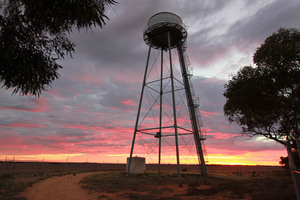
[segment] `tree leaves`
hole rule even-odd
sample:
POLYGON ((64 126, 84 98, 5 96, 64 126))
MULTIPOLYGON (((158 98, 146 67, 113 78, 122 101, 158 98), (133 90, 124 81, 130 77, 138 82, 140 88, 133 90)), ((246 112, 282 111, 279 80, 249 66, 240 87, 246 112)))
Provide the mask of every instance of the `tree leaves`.
POLYGON ((285 29, 281 28, 275 33, 266 39, 265 44, 262 44, 260 48, 258 48, 253 57, 254 63, 258 66, 270 68, 277 68, 278 71, 284 70, 288 71, 297 69, 297 67, 299 71, 300 57, 300 32, 296 29, 285 29))
POLYGON ((105 7, 117 3, 112 0, 54 0, 50 1, 46 0, 10 0, 5 4, 1 4, 4 10, 4 15, 0 17, 0 81, 6 89, 13 88, 13 94, 16 93, 23 95, 31 94, 37 96, 50 85, 53 81, 59 77, 58 69, 63 67, 56 63, 57 60, 62 59, 67 55, 71 55, 74 50, 74 44, 66 37, 66 33, 71 32, 74 25, 79 30, 83 28, 89 28, 96 25, 103 26, 108 18, 104 13, 105 7))
POLYGON ((250 136, 261 135, 276 141, 284 145, 286 137, 294 138, 299 137, 300 109, 300 46, 300 32, 295 29, 279 29, 279 31, 268 37, 262 45, 256 51, 254 55, 254 62, 257 66, 256 67, 248 66, 242 68, 225 86, 226 90, 223 95, 226 97, 226 103, 224 106, 224 112, 230 122, 235 122, 240 125, 245 133, 250 136))

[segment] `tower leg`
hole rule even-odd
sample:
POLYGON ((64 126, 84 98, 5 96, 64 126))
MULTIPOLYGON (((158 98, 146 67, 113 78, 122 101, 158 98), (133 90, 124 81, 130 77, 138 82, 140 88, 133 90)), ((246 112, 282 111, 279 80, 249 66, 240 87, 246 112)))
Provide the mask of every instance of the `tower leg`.
POLYGON ((127 174, 131 173, 130 172, 130 171, 132 156, 134 148, 135 141, 137 130, 139 119, 140 113, 142 102, 144 91, 144 90, 146 83, 146 78, 148 69, 150 54, 151 50, 151 46, 149 46, 148 54, 147 59, 145 71, 144 76, 143 84, 140 98, 138 110, 136 121, 134 133, 132 143, 131 149, 130 156, 127 169, 127 174))
POLYGON ((170 75, 172 91, 172 97, 173 109, 174 125, 175 137, 176 149, 177 167, 178 174, 178 178, 181 178, 180 165, 179 154, 178 139, 177 122, 176 112, 175 95, 174 85, 173 68, 172 64, 171 47, 170 36, 170 32, 168 32, 168 46, 169 50, 170 68, 170 75))
POLYGON ((159 135, 158 133, 159 139, 159 161, 158 172, 160 175, 161 155, 161 137, 162 133, 161 135, 162 127, 162 108, 163 104, 162 106, 163 90, 163 49, 161 49, 161 69, 160 86, 160 110, 159 127, 159 135))
POLYGON ((181 70, 184 84, 187 102, 188 103, 190 118, 192 125, 197 154, 198 156, 199 165, 201 169, 201 174, 203 175, 207 175, 207 174, 203 152, 202 147, 201 140, 199 136, 199 132, 197 120, 195 111, 195 107, 191 92, 190 85, 187 74, 184 58, 183 54, 182 45, 181 43, 178 43, 177 48, 179 58, 180 62, 181 70))

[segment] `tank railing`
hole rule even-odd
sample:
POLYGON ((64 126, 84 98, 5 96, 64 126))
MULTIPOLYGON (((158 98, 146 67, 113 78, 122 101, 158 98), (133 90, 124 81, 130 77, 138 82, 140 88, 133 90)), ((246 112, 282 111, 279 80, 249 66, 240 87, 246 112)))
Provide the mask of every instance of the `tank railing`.
POLYGON ((151 19, 148 21, 148 25, 150 26, 157 23, 164 22, 171 22, 181 25, 183 24, 181 19, 177 19, 169 17, 170 18, 166 17, 162 17, 160 18, 151 19))
POLYGON ((182 27, 186 30, 186 26, 183 24, 181 20, 179 21, 173 18, 159 18, 155 20, 150 21, 152 22, 150 24, 148 21, 148 23, 145 27, 143 31, 144 33, 149 27, 162 23, 170 23, 178 25, 182 27))

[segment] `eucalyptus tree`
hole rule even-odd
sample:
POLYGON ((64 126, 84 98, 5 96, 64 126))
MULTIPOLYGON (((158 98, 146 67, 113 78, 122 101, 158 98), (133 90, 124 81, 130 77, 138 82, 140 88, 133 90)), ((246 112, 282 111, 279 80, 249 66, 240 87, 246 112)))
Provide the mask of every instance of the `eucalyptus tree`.
POLYGON ((256 50, 253 59, 256 67, 247 66, 240 69, 225 86, 226 89, 224 95, 226 98, 226 102, 224 106, 224 112, 230 122, 234 122, 242 127, 243 133, 251 137, 256 136, 263 136, 284 145, 288 152, 291 173, 295 188, 297 199, 300 200, 300 179, 295 161, 299 160, 300 150, 300 78, 300 32, 296 29, 279 29, 278 31, 267 38, 264 43, 256 50), (291 149, 294 144, 294 150, 297 149, 298 153, 293 153, 291 149))
POLYGON ((61 60, 67 55, 72 55, 75 44, 70 41, 67 36, 75 28, 78 30, 91 28, 93 26, 98 26, 103 27, 108 19, 105 13, 107 7, 117 3, 113 0, 50 0, 0 0, 0 81, 6 89, 13 88, 13 94, 18 93, 22 95, 32 94, 38 97, 53 81, 59 77, 58 70, 63 67, 57 63, 57 60, 61 60))
POLYGON ((253 57, 254 62, 256 66, 246 66, 240 69, 225 86, 224 96, 226 97, 226 102, 224 106, 224 112, 230 122, 234 122, 242 127, 243 133, 251 137, 260 135, 284 145, 286 145, 287 140, 295 140, 299 139, 300 133, 299 127, 300 119, 300 32, 296 29, 281 29, 275 33, 268 37, 265 41, 256 51, 253 57))

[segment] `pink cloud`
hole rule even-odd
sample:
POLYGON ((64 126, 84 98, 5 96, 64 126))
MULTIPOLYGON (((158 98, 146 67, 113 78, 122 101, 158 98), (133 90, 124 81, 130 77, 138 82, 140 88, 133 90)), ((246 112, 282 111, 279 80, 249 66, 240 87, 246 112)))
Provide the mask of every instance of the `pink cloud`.
POLYGON ((0 107, 0 109, 7 110, 25 111, 28 112, 44 112, 48 109, 47 102, 46 104, 47 100, 44 98, 40 98, 38 99, 34 99, 29 102, 29 106, 20 107, 18 106, 14 106, 0 107))
POLYGON ((133 99, 129 99, 127 100, 126 100, 119 102, 127 106, 133 106, 136 104, 131 100, 133 99))
POLYGON ((225 133, 219 132, 206 132, 206 135, 214 136, 215 139, 226 139, 237 136, 240 136, 240 134, 225 133))
POLYGON ((19 128, 44 128, 45 126, 38 124, 22 123, 16 122, 18 123, 14 123, 6 125, 0 125, 0 127, 4 127, 19 128))
POLYGON ((209 112, 205 111, 201 111, 199 112, 203 115, 202 116, 209 118, 210 118, 215 115, 220 115, 220 113, 216 112, 209 112))
POLYGON ((2 137, 0 143, 1 149, 5 149, 6 154, 13 155, 30 154, 30 155, 64 153, 62 154, 75 153, 86 153, 109 152, 113 152, 122 153, 122 148, 126 148, 122 141, 117 140, 113 141, 110 137, 106 137, 101 135, 88 136, 69 136, 59 135, 37 136, 30 136, 24 137, 17 135, 10 136, 8 137, 2 137))

